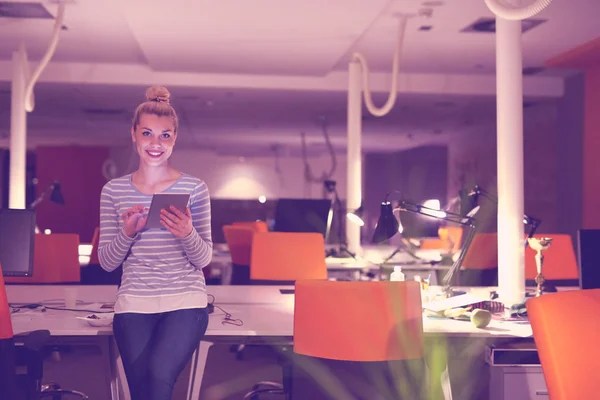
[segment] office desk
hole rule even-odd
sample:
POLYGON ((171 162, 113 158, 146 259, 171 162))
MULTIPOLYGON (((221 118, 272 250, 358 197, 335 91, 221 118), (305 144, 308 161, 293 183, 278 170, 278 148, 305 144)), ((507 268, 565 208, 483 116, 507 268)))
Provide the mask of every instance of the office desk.
MULTIPOLYGON (((188 391, 188 399, 197 399, 209 348, 214 342, 277 344, 291 344, 293 337, 293 318, 294 296, 290 294, 280 294, 278 286, 208 286, 208 293, 215 297, 215 304, 231 314, 233 318, 242 320, 244 325, 238 326, 223 323, 223 313, 217 308, 210 317, 205 339, 201 343, 194 357, 193 363, 196 367, 191 369, 188 391)), ((36 311, 19 312, 12 315, 13 327, 16 336, 38 329, 48 329, 54 337, 75 338, 85 338, 96 341, 108 354, 107 367, 110 374, 110 391, 113 399, 129 399, 126 387, 120 384, 124 381, 124 374, 116 346, 112 337, 112 327, 91 327, 85 322, 74 317, 90 314, 85 311, 68 311, 48 310, 44 312, 36 311)), ((440 335, 452 337, 501 338, 531 337, 531 329, 528 323, 518 323, 494 321, 485 329, 477 329, 469 322, 424 317, 425 335, 440 335)), ((55 285, 6 285, 9 303, 37 303, 51 301, 56 302, 64 297, 65 286, 55 285)), ((113 303, 115 298, 117 286, 81 286, 78 297, 80 302, 87 303, 113 303)), ((90 304, 80 304, 84 308, 90 304)))
MULTIPOLYGON (((384 261, 395 251, 395 247, 387 245, 367 245, 363 247, 362 254, 355 258, 351 257, 325 257, 326 266, 330 276, 337 277, 349 277, 354 280, 359 280, 362 273, 379 271, 382 267, 391 269, 397 265, 401 265, 403 269, 408 272, 420 272, 445 271, 449 270, 450 266, 437 264, 442 259, 439 250, 418 250, 415 254, 421 259, 416 259, 405 252, 398 252, 389 260, 384 265, 384 261)), ((231 256, 226 246, 220 246, 212 252, 213 254, 211 265, 221 270, 224 285, 229 284, 231 277, 231 256)), ((432 284, 436 284, 436 277, 434 273, 432 284)))

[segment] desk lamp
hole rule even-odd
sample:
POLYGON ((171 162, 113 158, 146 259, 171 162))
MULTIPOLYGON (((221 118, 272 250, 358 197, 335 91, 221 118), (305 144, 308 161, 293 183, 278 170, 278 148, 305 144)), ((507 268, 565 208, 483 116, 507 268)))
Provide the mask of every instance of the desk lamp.
POLYGON ((54 181, 53 183, 49 185, 47 189, 37 198, 30 204, 29 209, 35 209, 41 203, 48 194, 50 195, 50 199, 53 203, 64 205, 65 203, 60 187, 60 183, 58 181, 54 181))
POLYGON ((328 250, 326 256, 331 257, 343 258, 348 257, 356 258, 356 254, 351 252, 346 248, 347 244, 343 236, 343 207, 336 188, 336 181, 330 180, 324 180, 324 188, 326 192, 333 195, 333 199, 332 201, 335 208, 334 213, 336 216, 338 224, 337 228, 338 244, 338 248, 334 249, 328 250))
POLYGON ((353 211, 351 211, 347 212, 347 219, 356 224, 362 227, 365 223, 364 222, 364 207, 361 203, 360 207, 353 211))
POLYGON ((392 237, 397 233, 400 225, 399 220, 394 216, 394 211, 402 211, 411 212, 459 224, 468 228, 468 233, 456 259, 448 272, 442 280, 443 289, 448 297, 455 295, 450 285, 455 274, 460 270, 461 266, 475 234, 475 215, 479 209, 479 205, 472 210, 464 217, 450 212, 438 210, 416 204, 409 203, 405 201, 400 201, 397 208, 393 208, 391 204, 388 200, 389 194, 381 205, 381 212, 372 240, 373 243, 379 243, 392 237))
MULTIPOLYGON (((468 192, 468 197, 473 197, 475 206, 478 204, 478 199, 480 195, 497 204, 498 201, 497 198, 486 191, 476 184, 473 189, 468 192)), ((533 237, 535 233, 542 221, 541 220, 525 214, 523 223, 530 226, 529 232, 526 240, 525 241, 525 248, 529 247, 528 246, 528 240, 533 237)))
MULTIPOLYGON (((43 192, 30 204, 29 209, 31 210, 35 210, 39 204, 43 201, 45 197, 49 194, 50 201, 57 204, 64 205, 65 203, 64 198, 60 189, 60 184, 58 181, 54 181, 53 183, 49 185, 47 189, 43 192)), ((35 230, 36 234, 40 232, 39 228, 36 223, 35 230)))

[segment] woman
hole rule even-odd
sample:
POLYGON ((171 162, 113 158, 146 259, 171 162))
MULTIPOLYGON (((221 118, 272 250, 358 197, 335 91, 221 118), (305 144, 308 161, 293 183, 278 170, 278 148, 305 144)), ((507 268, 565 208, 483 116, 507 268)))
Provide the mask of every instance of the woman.
POLYGON ((133 144, 140 158, 139 167, 135 172, 112 180, 105 185, 101 192, 99 258, 101 266, 109 272, 123 264, 122 282, 117 295, 113 328, 115 337, 123 362, 132 400, 170 400, 176 379, 192 356, 207 328, 208 320, 206 287, 202 268, 208 265, 212 256, 212 242, 210 226, 210 202, 208 188, 203 181, 183 173, 170 166, 168 162, 178 136, 178 118, 169 101, 170 95, 167 89, 160 87, 150 87, 146 93, 147 101, 138 106, 134 115, 131 132, 133 144), (154 193, 190 193, 189 207, 185 213, 173 207, 169 211, 161 210, 161 223, 164 229, 145 229, 146 213, 154 193))

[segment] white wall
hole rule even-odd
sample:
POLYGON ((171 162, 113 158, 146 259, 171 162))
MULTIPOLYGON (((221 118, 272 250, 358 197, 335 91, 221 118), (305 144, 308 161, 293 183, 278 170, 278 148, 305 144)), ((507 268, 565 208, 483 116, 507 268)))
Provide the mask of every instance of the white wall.
MULTIPOLYGON (((262 195, 271 198, 323 198, 323 183, 308 183, 304 177, 305 167, 301 157, 288 155, 277 157, 243 157, 219 155, 212 151, 180 148, 175 150, 172 156, 172 165, 182 171, 198 177, 206 182, 213 198, 246 199, 255 199, 262 195)), ((117 165, 117 174, 122 175, 132 171, 137 167, 138 159, 130 147, 113 147, 111 151, 111 156, 117 165)), ((340 198, 346 198, 346 159, 344 155, 336 155, 337 165, 335 171, 330 179, 337 181, 337 188, 340 198)), ((331 170, 331 158, 327 155, 319 156, 309 157, 308 161, 313 175, 319 177, 331 170)))

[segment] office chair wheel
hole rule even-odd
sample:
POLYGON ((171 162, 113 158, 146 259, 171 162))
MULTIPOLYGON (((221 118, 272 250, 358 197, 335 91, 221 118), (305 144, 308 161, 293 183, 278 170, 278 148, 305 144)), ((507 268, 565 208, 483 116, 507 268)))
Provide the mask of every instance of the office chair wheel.
POLYGON ((259 400, 260 394, 283 394, 287 396, 284 390, 283 385, 276 382, 263 381, 253 385, 252 390, 244 396, 244 400, 259 400))
MULTIPOLYGON (((56 388, 58 389, 44 389, 44 387, 50 385, 44 385, 40 393, 39 398, 41 399, 50 398, 53 400, 57 399, 58 400, 76 398, 80 400, 89 400, 89 397, 85 394, 81 392, 73 390, 56 388)), ((59 385, 53 384, 57 386, 59 385)))
POLYGON ((239 360, 243 360, 244 356, 244 352, 245 346, 244 344, 240 344, 238 345, 231 345, 230 348, 230 352, 232 352, 236 354, 236 359, 239 360))

